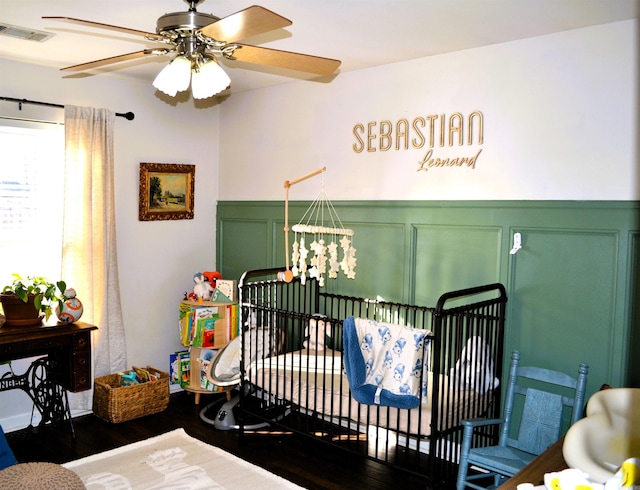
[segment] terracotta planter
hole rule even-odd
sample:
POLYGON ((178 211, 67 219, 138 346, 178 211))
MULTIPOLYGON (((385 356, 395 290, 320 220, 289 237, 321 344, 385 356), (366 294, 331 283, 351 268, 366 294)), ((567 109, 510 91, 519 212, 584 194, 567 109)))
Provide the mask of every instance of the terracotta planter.
POLYGON ((0 298, 6 319, 5 326, 32 326, 41 325, 43 316, 35 307, 34 302, 34 296, 30 296, 27 303, 23 302, 20 298, 13 294, 6 294, 2 293, 0 298))

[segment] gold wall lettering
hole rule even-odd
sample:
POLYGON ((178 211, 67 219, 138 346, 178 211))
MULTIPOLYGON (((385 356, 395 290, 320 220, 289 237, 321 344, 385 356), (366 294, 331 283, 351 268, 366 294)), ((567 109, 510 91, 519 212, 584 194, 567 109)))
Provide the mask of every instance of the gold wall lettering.
POLYGON ((429 149, 423 159, 418 164, 419 166, 418 171, 426 171, 430 168, 437 167, 459 167, 466 166, 475 169, 475 166, 477 159, 482 151, 482 148, 472 157, 441 158, 432 158, 433 154, 433 149, 429 149))
POLYGON ((442 114, 434 114, 415 117, 411 120, 404 118, 398 119, 395 123, 389 120, 372 121, 367 123, 358 123, 353 126, 352 132, 355 140, 352 146, 354 153, 397 151, 413 149, 421 149, 426 146, 428 150, 422 159, 418 163, 418 171, 425 171, 429 168, 436 167, 465 167, 475 168, 481 149, 471 156, 442 158, 434 157, 434 149, 438 147, 471 146, 475 144, 482 145, 484 137, 484 118, 481 111, 474 111, 465 116, 458 111, 450 115, 442 114))

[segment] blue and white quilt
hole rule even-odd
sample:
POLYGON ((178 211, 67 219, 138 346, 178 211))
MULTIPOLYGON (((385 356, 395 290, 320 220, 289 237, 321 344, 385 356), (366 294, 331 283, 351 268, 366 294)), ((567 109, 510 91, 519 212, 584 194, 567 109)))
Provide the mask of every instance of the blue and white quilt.
POLYGON ((379 322, 367 319, 348 317, 343 323, 344 362, 346 373, 353 396, 359 403, 404 408, 416 408, 427 394, 427 382, 428 356, 430 352, 430 332, 423 330, 395 324, 379 322))

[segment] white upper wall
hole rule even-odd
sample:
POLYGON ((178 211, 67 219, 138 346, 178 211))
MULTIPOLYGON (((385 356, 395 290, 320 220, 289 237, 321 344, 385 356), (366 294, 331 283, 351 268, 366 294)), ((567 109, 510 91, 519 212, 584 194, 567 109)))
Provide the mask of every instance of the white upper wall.
MULTIPOLYGON (((301 82, 233 95, 221 105, 220 200, 283 200, 283 180, 292 180, 325 165, 325 188, 331 200, 632 200, 640 198, 637 173, 638 141, 638 20, 631 20, 394 64, 371 69, 339 74, 331 83, 301 82), (474 167, 441 167, 418 171, 430 147, 380 150, 379 129, 382 121, 411 121, 437 115, 431 158, 451 159, 477 156, 474 167), (438 141, 440 116, 460 113, 465 120, 473 111, 481 111, 484 120, 483 143, 466 144, 441 147, 438 141), (377 151, 354 152, 353 145, 362 146, 353 131, 357 124, 367 125, 374 122, 371 142, 362 141, 377 151)), ((313 199, 320 188, 319 181, 310 180, 292 187, 289 198, 296 200, 313 199)))
MULTIPOLYGON (((192 99, 170 104, 159 99, 151 85, 100 76, 80 77, 65 77, 58 70, 0 59, 0 96, 64 104, 109 108, 117 112, 135 112, 135 119, 130 121, 117 117, 114 125, 115 185, 119 275, 129 364, 141 365, 150 364, 162 369, 168 369, 168 354, 181 348, 177 329, 178 307, 184 291, 193 289, 193 273, 205 270, 215 270, 215 230, 218 171, 218 127, 219 109, 217 105, 202 109, 195 109, 192 99), (196 164, 194 220, 156 221, 138 221, 139 167, 140 162, 196 164)), ((25 104, 20 112, 17 104, 0 101, 0 115, 62 121, 63 110, 25 104)), ((78 296, 82 301, 82 292, 78 290, 78 296)))

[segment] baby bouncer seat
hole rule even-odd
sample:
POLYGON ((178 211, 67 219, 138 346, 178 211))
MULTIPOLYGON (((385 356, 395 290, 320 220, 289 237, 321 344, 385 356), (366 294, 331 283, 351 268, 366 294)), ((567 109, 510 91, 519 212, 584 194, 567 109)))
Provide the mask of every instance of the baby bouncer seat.
MULTIPOLYGON (((200 419, 220 430, 235 430, 239 429, 234 412, 238 407, 240 399, 239 393, 231 395, 232 390, 241 387, 241 372, 240 367, 242 343, 242 336, 238 336, 225 346, 219 350, 214 358, 209 364, 207 372, 207 378, 213 384, 225 389, 226 395, 226 401, 216 410, 220 403, 220 399, 215 400, 203 408, 200 412, 200 419), (210 414, 215 412, 215 416, 211 419, 210 414)), ((257 359, 261 359, 265 354, 265 347, 272 355, 277 349, 277 343, 268 327, 263 327, 263 334, 255 336, 259 341, 257 345, 245 346, 244 363, 248 366, 257 359)), ((256 430, 268 426, 269 422, 261 421, 253 424, 249 423, 243 423, 244 430, 256 430)), ((244 393, 246 401, 251 393, 244 393)), ((285 416, 281 414, 278 418, 285 416)))

